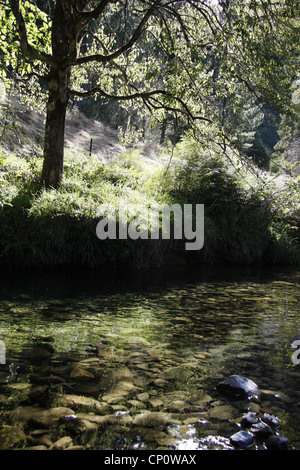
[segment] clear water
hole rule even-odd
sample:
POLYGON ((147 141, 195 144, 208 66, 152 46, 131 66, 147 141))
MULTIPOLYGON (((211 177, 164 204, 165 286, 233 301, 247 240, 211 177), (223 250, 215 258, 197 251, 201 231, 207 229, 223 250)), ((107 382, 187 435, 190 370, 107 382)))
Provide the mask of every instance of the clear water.
MULTIPOLYGON (((294 337, 300 333, 300 271, 283 269, 258 271, 203 268, 202 274, 183 270, 142 272, 129 275, 78 271, 26 273, 1 273, 0 296, 0 373, 0 404, 1 412, 0 447, 5 448, 33 447, 34 439, 20 442, 4 439, 13 426, 19 426, 28 437, 40 426, 16 420, 15 409, 46 409, 57 406, 64 395, 94 398, 99 404, 101 412, 85 406, 74 408, 74 420, 81 416, 92 419, 96 415, 103 417, 92 432, 70 430, 66 423, 49 428, 51 440, 70 434, 74 444, 95 449, 231 449, 230 436, 241 429, 240 418, 249 410, 261 416, 265 411, 280 419, 280 426, 273 432, 289 438, 289 448, 294 448, 300 441, 299 419, 300 415, 299 396, 300 366, 293 359, 295 351, 291 346, 294 337), (220 395, 215 389, 216 384, 232 374, 243 375, 253 380, 264 393, 259 399, 234 401, 220 395), (92 375, 79 380, 69 373, 78 365, 92 375), (52 353, 41 357, 36 349, 46 345, 52 353), (32 393, 39 386, 44 387, 46 398, 42 399, 38 392, 32 393)), ((265 439, 256 439, 253 449, 265 449, 265 439)))

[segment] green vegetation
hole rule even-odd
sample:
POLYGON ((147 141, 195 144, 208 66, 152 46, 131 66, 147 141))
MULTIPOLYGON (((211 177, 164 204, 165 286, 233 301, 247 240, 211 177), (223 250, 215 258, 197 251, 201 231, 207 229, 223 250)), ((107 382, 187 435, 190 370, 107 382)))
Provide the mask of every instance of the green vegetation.
POLYGON ((36 158, 29 161, 13 156, 2 156, 1 165, 1 184, 0 241, 1 261, 13 265, 45 265, 75 264, 93 266, 104 264, 110 265, 140 263, 141 248, 138 241, 100 241, 96 236, 95 228, 99 218, 99 205, 107 203, 117 205, 120 198, 125 197, 133 203, 142 203, 151 204, 156 198, 150 193, 155 191, 156 177, 146 172, 133 152, 122 156, 109 166, 100 162, 95 158, 88 158, 83 155, 67 155, 65 166, 65 180, 58 189, 50 188, 41 188, 38 182, 39 172, 42 163, 41 159, 36 158))
POLYGON ((13 266, 48 266, 67 265, 119 267, 159 265, 166 263, 239 263, 299 263, 299 178, 298 174, 299 114, 299 2, 295 0, 270 1, 260 0, 203 1, 129 0, 125 2, 78 0, 2 0, 0 10, 0 235, 0 263, 13 266), (184 251, 184 240, 98 240, 95 229, 100 217, 99 209, 104 203, 117 207, 122 200, 147 207, 174 203, 205 204, 205 247, 197 253, 184 251))
POLYGON ((176 151, 178 158, 185 163, 174 168, 174 181, 170 190, 173 197, 183 201, 196 204, 202 202, 205 206, 205 222, 206 246, 199 258, 212 263, 224 262, 236 264, 269 263, 299 263, 299 227, 300 205, 299 178, 288 177, 284 172, 276 175, 267 171, 259 169, 247 159, 241 159, 232 149, 228 149, 226 155, 217 150, 208 149, 205 153, 198 144, 187 141, 178 145, 176 151))
POLYGON ((270 263, 299 263, 299 236, 300 202, 299 179, 282 174, 274 174, 258 169, 252 162, 241 160, 231 149, 225 156, 218 147, 204 150, 201 145, 190 138, 180 140, 176 147, 149 163, 138 150, 131 149, 116 157, 109 163, 102 162, 96 157, 80 154, 70 150, 66 152, 64 179, 59 188, 45 188, 40 186, 39 177, 42 159, 38 157, 25 158, 2 152, 0 188, 1 194, 0 225, 0 243, 1 263, 22 266, 53 266, 70 264, 93 267, 104 265, 108 267, 124 266, 129 267, 158 265, 165 263, 232 263, 237 264, 270 263), (194 204, 201 203, 205 204, 205 247, 195 255, 184 251, 183 240, 98 240, 95 230, 99 219, 99 207, 103 204, 111 204, 116 207, 125 197, 128 202, 145 206, 166 203, 194 204))
POLYGON ((179 128, 192 128, 206 139, 212 134, 219 142, 225 137, 241 149, 249 144, 254 122, 259 120, 260 107, 268 104, 280 112, 291 113, 292 83, 297 79, 299 50, 299 3, 295 0, 274 1, 256 0, 206 1, 180 0, 173 2, 158 0, 147 2, 140 0, 129 0, 124 3, 111 0, 92 1, 88 0, 35 0, 2 0, 0 14, 0 75, 6 82, 17 81, 21 88, 29 88, 31 100, 38 101, 41 108, 43 101, 46 111, 41 180, 47 186, 58 187, 63 177, 65 120, 68 106, 75 101, 93 96, 102 105, 113 102, 120 103, 125 111, 123 128, 135 117, 143 134, 147 123, 155 121, 162 124, 161 142, 168 122, 173 120, 175 137, 179 128))

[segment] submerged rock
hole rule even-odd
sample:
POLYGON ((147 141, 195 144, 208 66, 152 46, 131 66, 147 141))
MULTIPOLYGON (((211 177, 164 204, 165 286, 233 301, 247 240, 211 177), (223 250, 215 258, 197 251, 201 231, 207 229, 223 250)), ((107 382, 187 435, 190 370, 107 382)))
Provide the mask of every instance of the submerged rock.
POLYGON ((46 434, 34 436, 32 433, 28 438, 27 440, 31 447, 32 445, 37 446, 41 445, 46 447, 47 448, 51 447, 53 443, 49 434, 46 434))
POLYGON ((189 411, 190 407, 189 403, 183 400, 174 400, 167 405, 166 409, 171 412, 175 412, 179 413, 189 411))
POLYGON ((154 408, 158 408, 164 405, 163 401, 158 398, 152 398, 154 399, 149 399, 149 401, 150 405, 154 408))
POLYGON ((232 375, 222 382, 221 382, 216 386, 216 390, 225 395, 229 397, 238 398, 248 398, 259 395, 260 391, 258 387, 252 380, 242 376, 236 375, 232 375))
POLYGON ((97 400, 93 399, 93 398, 75 395, 66 394, 61 396, 58 400, 58 404, 63 407, 71 408, 77 410, 75 409, 80 408, 82 407, 92 409, 96 409, 100 404, 97 400))
POLYGON ((114 385, 108 392, 103 395, 102 396, 102 400, 106 401, 109 403, 117 402, 137 391, 139 389, 133 383, 125 381, 123 381, 114 385))
POLYGON ((264 413, 263 417, 263 421, 271 426, 276 428, 280 426, 281 420, 277 417, 268 413, 264 413))
POLYGON ((37 385, 31 389, 28 395, 28 397, 31 403, 37 403, 42 405, 46 404, 49 398, 49 387, 46 385, 37 385))
POLYGON ((38 363, 50 359, 54 352, 54 350, 51 344, 40 344, 36 345, 32 345, 31 348, 29 347, 23 351, 23 357, 31 362, 38 363))
POLYGON ((42 451, 47 450, 47 447, 42 445, 38 445, 36 446, 32 446, 28 447, 28 450, 33 450, 42 451))
POLYGON ((268 438, 266 442, 266 446, 268 450, 287 450, 288 448, 288 438, 280 436, 272 436, 268 438))
POLYGON ((44 408, 39 408, 35 406, 22 406, 24 407, 19 407, 14 409, 10 411, 5 414, 6 419, 8 419, 12 422, 18 422, 22 424, 20 425, 27 425, 27 422, 34 416, 46 410, 42 409, 44 408))
POLYGON ((58 424, 61 418, 63 418, 68 415, 73 415, 74 413, 75 412, 71 409, 66 407, 55 407, 57 408, 53 408, 39 412, 32 416, 30 420, 30 424, 35 425, 36 427, 36 425, 47 428, 58 424))
POLYGON ((70 374, 70 378, 74 380, 82 382, 82 381, 86 381, 94 379, 94 375, 87 370, 86 370, 81 367, 75 367, 71 372, 70 374))
POLYGON ((230 437, 230 441, 234 446, 239 448, 241 449, 245 449, 249 448, 253 445, 253 441, 254 439, 252 434, 246 431, 239 431, 230 437))
POLYGON ((167 413, 146 411, 146 412, 136 415, 133 421, 133 424, 136 425, 146 427, 156 427, 154 428, 160 427, 166 425, 169 421, 171 416, 167 413))
POLYGON ((148 401, 149 397, 149 394, 145 392, 143 393, 137 394, 136 398, 140 401, 145 402, 143 401, 148 401))
POLYGON ((250 426, 251 426, 258 423, 259 421, 259 420, 255 413, 251 412, 249 412, 244 414, 241 421, 241 425, 245 427, 250 426))
POLYGON ((99 386, 95 385, 97 384, 84 383, 80 383, 74 387, 75 394, 76 393, 80 395, 89 395, 94 397, 98 397, 99 395, 99 386))
POLYGON ((50 448, 50 450, 64 450, 67 448, 72 446, 73 445, 73 441, 70 436, 66 436, 57 440, 50 448))
POLYGON ((228 405, 219 405, 221 406, 216 406, 210 410, 209 415, 211 419, 225 420, 229 420, 230 419, 236 414, 236 410, 232 406, 228 405))
POLYGON ((160 374, 159 379, 166 380, 172 380, 189 378, 194 374, 193 370, 186 365, 178 365, 180 366, 176 366, 170 367, 166 369, 160 374))
POLYGON ((273 431, 271 427, 267 424, 261 421, 253 425, 250 430, 256 437, 261 438, 265 438, 270 436, 273 435, 273 431))

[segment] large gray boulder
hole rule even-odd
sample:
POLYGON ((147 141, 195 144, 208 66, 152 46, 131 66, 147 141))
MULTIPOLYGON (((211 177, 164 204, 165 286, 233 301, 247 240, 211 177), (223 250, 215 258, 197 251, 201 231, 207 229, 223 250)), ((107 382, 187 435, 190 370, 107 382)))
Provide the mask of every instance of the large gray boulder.
POLYGON ((221 382, 216 386, 216 390, 226 396, 234 398, 249 398, 253 396, 259 396, 260 391, 257 385, 251 380, 243 376, 237 375, 232 375, 228 377, 228 378, 221 382))

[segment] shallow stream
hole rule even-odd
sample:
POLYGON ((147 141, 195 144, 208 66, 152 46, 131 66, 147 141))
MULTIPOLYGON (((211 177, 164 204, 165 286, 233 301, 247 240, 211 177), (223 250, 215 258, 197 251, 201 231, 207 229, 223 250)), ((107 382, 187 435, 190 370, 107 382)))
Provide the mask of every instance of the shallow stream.
MULTIPOLYGON (((243 416, 250 411, 259 421, 271 416, 277 424, 272 427, 273 434, 288 437, 288 449, 298 448, 300 441, 300 353, 290 345, 300 330, 300 271, 283 269, 258 271, 201 268, 203 272, 194 273, 181 270, 140 272, 135 274, 117 275, 80 271, 48 273, 0 273, 0 449, 148 449, 235 449, 229 437, 243 428, 243 416), (215 388, 218 383, 233 374, 242 375, 254 381, 261 391, 261 396, 250 399, 232 399, 221 395, 215 388)), ((252 449, 265 449, 267 436, 255 434, 252 449)))

